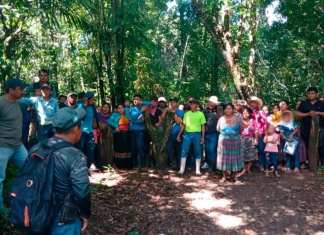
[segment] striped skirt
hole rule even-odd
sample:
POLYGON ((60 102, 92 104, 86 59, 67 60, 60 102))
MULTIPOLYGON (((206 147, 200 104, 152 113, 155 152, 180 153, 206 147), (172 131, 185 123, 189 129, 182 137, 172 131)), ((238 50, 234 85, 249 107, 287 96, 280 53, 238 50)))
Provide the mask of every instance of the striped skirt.
POLYGON ((243 158, 241 154, 241 142, 240 138, 224 138, 220 137, 218 144, 217 157, 217 169, 223 171, 227 171, 236 172, 242 170, 244 166, 244 162, 243 158))

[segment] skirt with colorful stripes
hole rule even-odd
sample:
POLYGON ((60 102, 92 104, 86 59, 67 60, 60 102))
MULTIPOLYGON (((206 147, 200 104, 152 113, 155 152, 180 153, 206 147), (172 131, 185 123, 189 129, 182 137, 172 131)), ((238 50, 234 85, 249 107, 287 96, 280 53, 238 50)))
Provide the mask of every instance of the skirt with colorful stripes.
POLYGON ((236 172, 242 170, 244 166, 244 162, 243 158, 241 154, 241 142, 239 136, 237 137, 239 138, 233 137, 235 138, 224 138, 220 136, 218 144, 217 157, 217 169, 223 171, 229 171, 236 172))

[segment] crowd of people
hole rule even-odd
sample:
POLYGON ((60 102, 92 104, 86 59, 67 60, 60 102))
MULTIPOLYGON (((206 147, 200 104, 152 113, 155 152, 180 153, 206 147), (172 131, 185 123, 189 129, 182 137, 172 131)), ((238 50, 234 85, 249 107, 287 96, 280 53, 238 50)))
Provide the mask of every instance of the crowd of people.
MULTIPOLYGON (((121 168, 130 169, 135 168, 140 170, 146 167, 154 165, 151 152, 151 138, 147 125, 148 121, 157 129, 168 128, 166 148, 168 166, 173 169, 177 169, 180 175, 185 174, 186 169, 193 169, 197 175, 201 175, 201 170, 222 172, 222 181, 230 180, 234 181, 246 174, 250 173, 253 167, 257 167, 268 176, 273 174, 278 177, 282 174, 292 172, 299 173, 302 168, 307 168, 311 160, 308 153, 316 153, 319 165, 324 165, 324 104, 316 87, 311 87, 306 91, 307 99, 300 102, 293 109, 286 100, 270 107, 265 105, 260 98, 253 96, 246 100, 236 100, 231 103, 221 103, 216 96, 210 96, 205 105, 192 97, 181 103, 176 98, 154 97, 145 102, 140 94, 134 95, 132 102, 126 101, 113 107, 107 102, 96 108, 95 92, 71 92, 66 95, 60 94, 57 85, 50 81, 48 71, 43 69, 39 73, 39 81, 27 86, 21 79, 11 79, 5 82, 5 95, 0 98, 0 209, 3 208, 2 192, 7 165, 10 160, 19 167, 23 167, 28 155, 28 150, 35 151, 35 147, 47 140, 49 147, 60 141, 67 141, 76 147, 56 151, 61 161, 57 164, 56 179, 58 194, 62 205, 68 192, 73 192, 73 201, 76 205, 85 226, 90 215, 89 180, 87 176, 104 164, 111 164, 121 168), (166 117, 172 115, 171 120, 166 117), (67 186, 66 182, 73 182, 67 186)), ((54 226, 53 231, 60 231, 60 226, 54 226)), ((73 226, 81 227, 79 219, 73 226)))

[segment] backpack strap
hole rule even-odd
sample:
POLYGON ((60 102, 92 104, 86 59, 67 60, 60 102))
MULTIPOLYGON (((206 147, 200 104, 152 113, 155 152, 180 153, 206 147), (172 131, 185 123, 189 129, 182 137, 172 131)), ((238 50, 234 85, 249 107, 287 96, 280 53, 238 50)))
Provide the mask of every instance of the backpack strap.
POLYGON ((60 149, 66 148, 69 147, 73 147, 73 145, 65 141, 59 141, 59 142, 51 146, 49 146, 48 147, 47 142, 42 142, 39 147, 30 153, 30 156, 34 158, 36 158, 35 157, 43 160, 46 158, 51 156, 52 154, 60 149))
POLYGON ((72 144, 65 141, 61 141, 57 143, 50 147, 50 150, 49 155, 50 155, 57 151, 57 150, 69 147, 73 147, 73 145, 72 144))

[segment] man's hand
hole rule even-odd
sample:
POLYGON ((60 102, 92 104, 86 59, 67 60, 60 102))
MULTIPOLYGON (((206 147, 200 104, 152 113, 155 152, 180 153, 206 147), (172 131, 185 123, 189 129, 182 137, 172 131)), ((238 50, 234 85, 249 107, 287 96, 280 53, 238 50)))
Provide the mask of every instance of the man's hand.
POLYGON ((114 130, 117 132, 121 131, 120 130, 118 127, 114 130))
POLYGON ((309 114, 309 116, 313 117, 317 116, 317 113, 314 111, 310 111, 309 114))
POLYGON ((177 141, 180 142, 181 142, 181 138, 179 134, 177 137, 177 141))
POLYGON ((200 144, 204 144, 204 137, 201 137, 200 144))
POLYGON ((84 232, 88 226, 89 222, 88 219, 84 218, 80 218, 82 219, 82 227, 81 231, 84 232))

